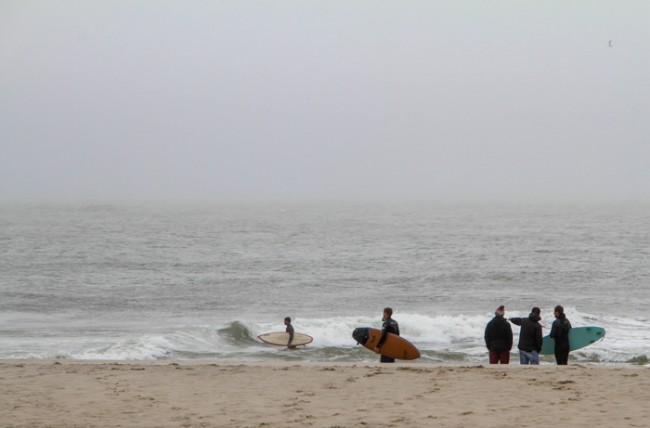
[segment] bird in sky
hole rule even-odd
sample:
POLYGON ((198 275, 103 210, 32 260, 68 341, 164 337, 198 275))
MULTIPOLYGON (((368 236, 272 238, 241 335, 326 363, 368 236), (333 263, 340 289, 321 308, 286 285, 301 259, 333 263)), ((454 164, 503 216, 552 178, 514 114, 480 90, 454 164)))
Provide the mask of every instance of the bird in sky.
POLYGON ((610 48, 613 47, 612 42, 612 40, 609 40, 609 44, 608 45, 610 48))

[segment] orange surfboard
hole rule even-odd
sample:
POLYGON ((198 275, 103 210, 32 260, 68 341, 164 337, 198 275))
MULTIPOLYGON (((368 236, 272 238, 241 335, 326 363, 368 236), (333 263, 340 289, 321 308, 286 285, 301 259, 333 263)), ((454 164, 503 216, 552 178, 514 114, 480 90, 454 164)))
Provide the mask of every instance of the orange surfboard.
MULTIPOLYGON (((386 340, 380 349, 380 354, 397 359, 412 360, 420 357, 420 352, 415 346, 405 339, 392 333, 388 333, 386 340)), ((360 344, 373 351, 381 337, 382 331, 378 329, 364 327, 362 328, 356 328, 353 332, 352 337, 360 344)))

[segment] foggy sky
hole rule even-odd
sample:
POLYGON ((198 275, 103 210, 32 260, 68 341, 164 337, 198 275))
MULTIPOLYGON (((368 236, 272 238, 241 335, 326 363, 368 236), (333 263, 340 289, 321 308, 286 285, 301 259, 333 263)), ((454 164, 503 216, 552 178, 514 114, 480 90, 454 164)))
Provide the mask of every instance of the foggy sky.
POLYGON ((0 1, 0 199, 190 199, 363 198, 650 199, 650 1, 221 1, 0 1))

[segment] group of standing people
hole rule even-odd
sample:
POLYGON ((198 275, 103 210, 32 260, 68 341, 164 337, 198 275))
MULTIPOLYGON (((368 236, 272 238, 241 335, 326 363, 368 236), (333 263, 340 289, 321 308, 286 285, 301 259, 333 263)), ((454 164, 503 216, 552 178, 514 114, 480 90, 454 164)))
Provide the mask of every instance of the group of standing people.
MULTIPOLYGON (((539 355, 542 349, 543 341, 541 321, 541 309, 534 306, 527 318, 505 318, 505 308, 502 304, 496 309, 494 318, 487 325, 485 331, 485 341, 489 354, 489 364, 509 364, 510 354, 513 343, 513 334, 510 322, 521 327, 518 345, 520 356, 520 364, 539 365, 539 355)), ((564 308, 560 304, 554 308, 555 319, 551 328, 550 336, 555 342, 554 353, 557 365, 567 365, 570 348, 569 343, 569 332, 571 324, 564 313, 564 308)))

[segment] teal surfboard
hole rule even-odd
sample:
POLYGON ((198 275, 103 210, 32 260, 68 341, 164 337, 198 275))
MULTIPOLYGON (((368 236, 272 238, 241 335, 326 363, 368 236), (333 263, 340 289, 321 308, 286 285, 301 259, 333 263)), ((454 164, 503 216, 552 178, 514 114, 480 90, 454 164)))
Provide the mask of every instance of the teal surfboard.
MULTIPOLYGON (((594 326, 586 326, 584 327, 573 327, 569 332, 569 339, 570 351, 577 350, 592 344, 603 339, 605 336, 605 328, 594 326)), ((547 335, 543 339, 543 346, 540 355, 554 355, 555 341, 547 335)))

